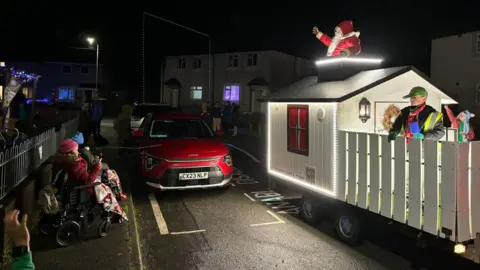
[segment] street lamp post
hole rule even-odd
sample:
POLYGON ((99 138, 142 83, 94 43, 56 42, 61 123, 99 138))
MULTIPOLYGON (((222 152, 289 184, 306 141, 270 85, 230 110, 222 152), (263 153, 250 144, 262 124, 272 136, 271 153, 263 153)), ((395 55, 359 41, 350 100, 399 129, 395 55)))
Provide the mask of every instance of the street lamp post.
MULTIPOLYGON (((99 60, 99 45, 97 41, 96 46, 96 76, 95 85, 95 89, 97 92, 98 95, 98 76, 99 68, 98 70, 99 60)), ((88 36, 87 41, 92 47, 95 42, 95 38, 91 37, 89 37, 88 36)))

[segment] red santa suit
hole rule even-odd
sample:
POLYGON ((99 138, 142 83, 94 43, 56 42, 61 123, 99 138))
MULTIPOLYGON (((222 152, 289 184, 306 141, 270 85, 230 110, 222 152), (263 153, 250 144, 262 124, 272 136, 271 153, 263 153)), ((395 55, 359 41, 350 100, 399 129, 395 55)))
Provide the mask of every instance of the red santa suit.
POLYGON ((339 56, 343 50, 346 55, 357 55, 360 53, 361 49, 360 39, 359 38, 360 32, 354 32, 353 25, 353 21, 343 21, 335 28, 336 32, 335 36, 332 38, 320 32, 315 36, 326 46, 328 46, 327 56, 339 56))

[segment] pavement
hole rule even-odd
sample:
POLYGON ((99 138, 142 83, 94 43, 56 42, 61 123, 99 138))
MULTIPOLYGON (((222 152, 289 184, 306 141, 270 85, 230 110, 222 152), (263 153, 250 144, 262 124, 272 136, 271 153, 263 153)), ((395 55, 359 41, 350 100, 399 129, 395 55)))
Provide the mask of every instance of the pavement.
MULTIPOLYGON (((128 212, 130 221, 126 224, 119 224, 107 237, 87 239, 69 248, 55 248, 47 245, 48 239, 41 239, 36 236, 31 238, 35 264, 38 269, 218 269, 341 269, 411 269, 413 248, 410 242, 401 240, 390 240, 381 232, 375 232, 373 237, 359 247, 350 247, 336 239, 331 225, 324 223, 314 227, 305 223, 298 217, 300 194, 288 188, 280 187, 273 190, 268 189, 266 173, 263 164, 261 140, 248 137, 225 137, 225 142, 230 145, 236 171, 232 186, 226 190, 207 190, 172 192, 129 193, 131 199, 125 208, 128 212), (267 199, 282 197, 281 201, 272 202, 267 199)), ((104 148, 105 159, 119 174, 124 187, 137 185, 139 180, 132 167, 132 157, 115 158, 116 148, 104 148)), ((107 123, 102 126, 105 136, 113 144, 111 126, 107 123)), ((453 269, 440 262, 440 266, 429 269, 453 269)), ((435 253, 435 261, 446 256, 435 253)), ((458 265, 456 269, 467 269, 458 265)))

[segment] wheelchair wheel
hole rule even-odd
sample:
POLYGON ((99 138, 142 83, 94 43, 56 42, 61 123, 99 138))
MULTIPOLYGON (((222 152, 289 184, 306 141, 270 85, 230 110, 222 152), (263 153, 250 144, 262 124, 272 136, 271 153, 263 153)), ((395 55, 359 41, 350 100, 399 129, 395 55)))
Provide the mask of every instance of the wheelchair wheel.
POLYGON ((112 224, 110 219, 108 218, 104 218, 100 224, 99 223, 98 229, 98 233, 99 237, 104 237, 108 235, 108 231, 110 230, 112 224))
POLYGON ((69 220, 62 224, 58 229, 56 235, 56 241, 59 246, 65 247, 69 246, 79 239, 81 229, 80 225, 77 221, 69 220))

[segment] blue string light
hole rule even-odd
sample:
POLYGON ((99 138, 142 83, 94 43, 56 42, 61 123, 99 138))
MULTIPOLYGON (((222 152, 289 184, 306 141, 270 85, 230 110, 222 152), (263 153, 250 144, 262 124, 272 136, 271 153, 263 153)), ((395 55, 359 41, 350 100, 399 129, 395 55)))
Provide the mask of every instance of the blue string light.
POLYGON ((9 72, 11 76, 13 76, 18 79, 22 81, 22 83, 31 82, 29 81, 37 80, 41 77, 40 75, 32 73, 26 73, 23 71, 16 71, 14 67, 0 66, 0 70, 9 72))

